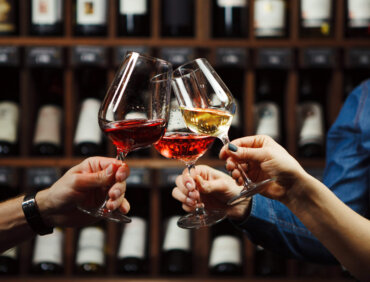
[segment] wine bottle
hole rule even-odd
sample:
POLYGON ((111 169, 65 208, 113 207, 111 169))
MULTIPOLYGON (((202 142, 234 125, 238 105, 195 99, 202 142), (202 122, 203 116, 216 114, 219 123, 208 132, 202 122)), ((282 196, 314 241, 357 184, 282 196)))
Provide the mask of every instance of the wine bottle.
POLYGON ((30 11, 31 13, 30 17, 31 21, 30 26, 30 34, 34 35, 43 36, 51 36, 62 35, 63 31, 63 0, 31 0, 31 7, 30 11))
POLYGON ((287 37, 287 25, 286 0, 256 0, 254 4, 254 30, 256 38, 262 38, 266 37, 268 38, 287 37))
POLYGON ((259 245, 257 245, 255 251, 255 272, 257 276, 262 276, 266 277, 271 276, 280 276, 284 275, 285 271, 285 260, 281 257, 274 253, 266 249, 259 245))
MULTIPOLYGON (((310 79, 309 75, 307 75, 302 78, 300 89, 299 104, 299 110, 298 108, 299 115, 298 119, 299 123, 299 129, 298 150, 301 157, 313 158, 314 157, 322 157, 324 152, 324 141, 325 137, 324 128, 324 122, 322 104, 319 97, 325 93, 315 92, 320 88, 324 87, 320 84, 316 87, 314 87, 313 78, 310 79)), ((314 82, 319 84, 319 81, 314 82)))
POLYGON ((105 255, 104 251, 105 239, 105 233, 101 223, 96 224, 98 225, 85 227, 81 229, 78 241, 76 255, 76 261, 77 273, 84 275, 92 275, 103 274, 105 271, 105 255))
POLYGON ((55 228, 53 233, 47 235, 41 236, 40 235, 36 236, 34 249, 32 263, 32 273, 39 275, 60 275, 63 271, 63 231, 59 228, 55 228))
POLYGON ((107 33, 107 22, 108 4, 108 0, 76 0, 76 18, 75 35, 80 36, 105 36, 107 33))
POLYGON ((183 212, 180 205, 171 197, 171 191, 175 184, 175 180, 178 175, 181 174, 183 169, 174 168, 170 169, 162 169, 160 176, 160 182, 162 187, 161 191, 162 211, 164 224, 162 233, 163 239, 161 251, 161 273, 165 275, 178 276, 182 276, 191 274, 192 270, 191 235, 191 230, 178 227, 177 222, 183 212))
POLYGON ((235 227, 234 229, 228 221, 224 221, 212 227, 211 232, 212 236, 212 242, 210 251, 209 262, 209 270, 212 275, 223 276, 242 276, 242 242, 240 237, 237 233, 235 227))
POLYGON ((0 167, 0 201, 4 201, 8 199, 16 196, 19 192, 19 172, 16 168, 8 167, 0 167))
POLYGON ((248 13, 248 0, 213 0, 212 17, 212 33, 213 37, 218 38, 243 38, 247 37, 248 23, 247 17, 248 13))
POLYGON ((0 254, 0 276, 4 276, 13 275, 17 274, 19 269, 18 252, 18 247, 13 247, 0 254))
POLYGON ((102 134, 98 122, 98 114, 101 103, 101 99, 103 98, 105 86, 105 74, 104 70, 95 68, 81 69, 78 77, 79 89, 79 93, 82 100, 74 141, 75 154, 82 156, 92 156, 102 154, 102 134))
POLYGON ((162 0, 162 26, 161 28, 162 32, 162 36, 167 37, 190 37, 194 36, 194 0, 162 0))
POLYGON ((38 113, 33 142, 33 148, 34 154, 42 156, 55 156, 61 154, 62 150, 61 132, 62 120, 62 100, 63 92, 61 78, 61 74, 55 71, 48 69, 41 70, 39 75, 35 73, 36 90, 40 94, 42 101, 38 113))
POLYGON ((333 35, 334 20, 333 11, 333 4, 332 0, 300 0, 300 33, 301 37, 320 38, 325 38, 329 37, 333 35))
POLYGON ((16 0, 4 0, 0 2, 0 36, 18 35, 18 1, 16 0))
POLYGON ((149 171, 146 169, 138 169, 132 168, 129 177, 126 182, 128 188, 126 191, 126 197, 130 199, 131 207, 130 211, 132 222, 124 225, 121 238, 117 256, 117 269, 118 273, 126 275, 142 275, 148 273, 147 255, 148 253, 148 236, 149 230, 148 225, 149 209, 148 211, 149 203, 149 171))
POLYGON ((119 7, 118 24, 117 22, 118 29, 118 33, 120 36, 135 37, 145 37, 150 36, 150 29, 151 25, 150 20, 150 1, 146 0, 119 0, 119 7))
POLYGON ((278 93, 272 93, 273 89, 271 80, 269 76, 262 74, 257 83, 256 95, 255 112, 255 122, 256 134, 260 134, 267 135, 274 139, 275 141, 280 142, 281 140, 280 112, 278 93))
POLYGON ((347 0, 346 15, 347 20, 346 29, 346 33, 347 37, 368 38, 370 37, 370 0, 347 0))

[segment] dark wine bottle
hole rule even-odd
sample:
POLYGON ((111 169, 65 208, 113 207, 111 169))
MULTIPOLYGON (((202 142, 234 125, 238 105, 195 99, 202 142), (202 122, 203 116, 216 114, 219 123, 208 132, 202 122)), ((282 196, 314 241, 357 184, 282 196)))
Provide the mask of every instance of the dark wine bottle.
POLYGON ((0 4, 0 36, 18 35, 18 0, 3 0, 0 4))
POLYGON ((280 112, 279 99, 279 93, 272 93, 277 90, 272 86, 271 77, 267 75, 261 74, 257 82, 255 101, 255 128, 256 134, 260 134, 267 135, 274 139, 275 141, 280 142, 281 140, 280 112))
POLYGON ((191 274, 192 270, 191 236, 191 230, 178 227, 177 222, 183 212, 180 205, 171 197, 171 192, 177 176, 182 173, 182 169, 163 169, 160 176, 162 189, 161 198, 163 209, 162 211, 164 224, 162 233, 163 239, 161 253, 161 273, 165 275, 176 276, 182 276, 191 274))
POLYGON ((38 113, 33 142, 33 148, 34 154, 42 156, 53 156, 60 155, 62 151, 61 129, 62 125, 62 101, 63 93, 61 75, 59 72, 49 69, 43 69, 37 74, 35 73, 36 92, 41 94, 41 104, 38 113))
POLYGON ((76 18, 75 35, 80 36, 106 36, 107 32, 107 26, 108 4, 108 0, 76 0, 76 18))
POLYGON ((17 274, 19 269, 18 251, 18 247, 14 247, 0 254, 0 276, 4 276, 13 275, 17 274))
POLYGON ((19 192, 19 172, 16 168, 8 167, 0 167, 0 201, 4 201, 8 199, 16 196, 19 192))
POLYGON ((301 37, 310 38, 324 38, 331 37, 333 34, 334 21, 333 10, 333 4, 332 0, 300 0, 300 33, 301 37))
POLYGON ((103 224, 100 222, 95 225, 82 228, 79 235, 76 254, 76 270, 78 274, 85 275, 94 275, 103 274, 105 271, 105 254, 104 250, 105 240, 105 231, 103 228, 103 224))
POLYGON ((256 0, 254 4, 254 30, 256 38, 279 38, 287 36, 287 15, 286 8, 287 4, 285 0, 256 0))
POLYGON ((151 25, 150 20, 150 1, 146 0, 119 0, 119 7, 118 24, 117 22, 118 29, 118 33, 120 36, 135 37, 145 37, 150 36, 150 29, 151 25))
POLYGON ((212 227, 211 232, 211 240, 212 242, 210 251, 209 262, 209 270, 212 275, 221 276, 242 276, 242 242, 239 234, 237 234, 236 230, 228 221, 224 221, 212 227))
POLYGON ((0 156, 15 156, 18 152, 18 137, 19 115, 19 105, 18 82, 18 74, 11 70, 7 69, 0 73, 1 75, 0 83, 3 85, 2 90, 2 99, 0 102, 0 156))
POLYGON ((212 17, 212 33, 213 37, 218 38, 243 38, 247 37, 248 23, 247 17, 248 13, 248 0, 213 0, 212 17))
POLYGON ((130 201, 131 205, 131 209, 130 211, 132 222, 124 225, 117 256, 117 269, 118 273, 126 275, 143 275, 148 273, 148 236, 149 230, 148 225, 149 209, 149 192, 148 188, 149 182, 149 171, 146 169, 138 169, 132 168, 129 177, 126 182, 128 188, 125 195, 130 201))
POLYGON ((30 19, 31 20, 30 27, 30 34, 34 35, 43 36, 53 36, 62 35, 63 31, 63 0, 31 0, 30 19))
POLYGON ((40 235, 36 236, 33 255, 32 264, 32 273, 39 275, 60 275, 63 271, 63 232, 60 228, 55 228, 53 233, 47 235, 41 236, 40 235))
POLYGON ((162 0, 162 25, 161 29, 162 31, 162 36, 167 37, 190 37, 194 36, 194 14, 195 16, 194 7, 194 0, 162 0))
POLYGON ((105 88, 105 71, 102 69, 94 68, 90 67, 90 68, 81 69, 77 78, 79 87, 79 95, 82 100, 74 141, 75 154, 82 156, 92 156, 102 154, 102 133, 98 123, 98 114, 102 97, 103 99, 105 88))
POLYGON ((285 274, 285 260, 281 257, 274 253, 266 249, 259 245, 257 245, 255 251, 255 272, 257 276, 262 276, 266 277, 275 276, 281 276, 285 274))
POLYGON ((368 38, 370 37, 370 1, 366 0, 346 0, 346 17, 347 21, 346 28, 346 33, 347 37, 368 38))
POLYGON ((306 74, 302 79, 300 87, 299 106, 299 119, 298 117, 299 125, 299 131, 298 150, 301 157, 313 158, 316 157, 322 157, 324 152, 325 129, 324 125, 323 108, 319 97, 325 93, 317 92, 319 88, 324 88, 322 84, 317 85, 320 81, 315 81, 313 78, 306 74), (315 87, 314 83, 316 83, 316 87, 315 87))

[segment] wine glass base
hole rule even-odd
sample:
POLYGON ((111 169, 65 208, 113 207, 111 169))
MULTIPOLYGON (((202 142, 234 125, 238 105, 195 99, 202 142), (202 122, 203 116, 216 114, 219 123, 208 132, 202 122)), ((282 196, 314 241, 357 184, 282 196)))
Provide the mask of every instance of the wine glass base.
POLYGON ((130 223, 132 220, 128 217, 117 210, 111 210, 100 208, 85 209, 85 208, 78 207, 79 210, 92 216, 108 220, 115 222, 124 223, 130 223))
POLYGON ((248 188, 244 188, 240 193, 239 195, 235 196, 232 198, 227 202, 227 205, 231 205, 229 206, 235 205, 245 200, 245 198, 251 197, 252 196, 260 192, 264 185, 275 180, 274 178, 270 178, 272 179, 267 179, 263 181, 257 183, 253 183, 248 186, 248 188))
POLYGON ((221 210, 215 210, 209 211, 205 210, 203 215, 199 215, 194 212, 183 216, 178 220, 177 224, 180 228, 189 229, 211 226, 221 221, 226 218, 226 212, 221 210))

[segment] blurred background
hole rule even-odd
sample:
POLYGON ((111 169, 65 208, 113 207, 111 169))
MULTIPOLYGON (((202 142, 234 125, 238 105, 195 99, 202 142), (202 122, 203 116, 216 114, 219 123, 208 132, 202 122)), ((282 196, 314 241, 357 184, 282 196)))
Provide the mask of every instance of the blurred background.
MULTIPOLYGON (((285 147, 311 174, 320 179, 325 165, 325 136, 348 94, 362 81, 370 76, 370 0, 0 0, 0 170, 0 194, 2 201, 26 191, 48 187, 69 168, 90 155, 115 156, 115 149, 102 134, 97 123, 97 112, 110 82, 127 51, 136 51, 169 60, 175 67, 198 57, 207 58, 230 89, 238 105, 230 131, 230 139, 258 133, 269 135, 285 147)), ((202 281, 212 281, 223 276, 223 281, 243 281, 263 278, 274 281, 293 280, 331 279, 337 281, 351 279, 340 266, 324 266, 287 259, 253 244, 227 221, 212 227, 192 231, 180 229, 175 225, 177 217, 183 213, 180 204, 171 198, 171 192, 176 177, 184 168, 183 163, 163 159, 153 148, 129 154, 127 161, 131 168, 127 193, 132 209, 129 214, 135 220, 129 225, 102 222, 82 229, 58 229, 51 235, 38 237, 0 255, 0 275, 7 275, 9 281, 50 281, 51 274, 63 281, 97 281, 100 274, 105 280, 140 281, 177 281, 181 278, 202 281), (228 256, 214 242, 224 234, 232 237, 228 256)), ((222 143, 216 143, 198 162, 222 169, 225 164, 217 158, 222 143)))

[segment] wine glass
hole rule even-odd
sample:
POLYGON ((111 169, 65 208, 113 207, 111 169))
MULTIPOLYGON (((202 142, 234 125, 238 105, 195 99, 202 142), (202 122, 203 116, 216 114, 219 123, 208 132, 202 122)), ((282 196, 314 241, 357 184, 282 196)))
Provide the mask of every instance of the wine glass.
MULTIPOLYGON (((117 159, 123 161, 129 152, 150 146, 161 138, 165 131, 168 118, 172 70, 172 65, 166 61, 135 52, 128 52, 105 96, 100 108, 98 115, 99 124, 101 129, 108 137, 116 147, 117 151, 117 159)), ((118 222, 129 222, 132 220, 117 210, 113 211, 106 208, 106 203, 108 199, 108 194, 103 204, 97 208, 79 208, 90 215, 108 219, 118 222)))
MULTIPOLYGON (((170 111, 170 115, 166 131, 162 137, 154 146, 156 149, 162 156, 183 161, 187 167, 190 177, 192 174, 192 170, 195 169, 195 163, 211 146, 216 137, 204 134, 194 132, 188 129, 185 123, 177 101, 174 98, 171 102, 170 111)), ((196 207, 194 211, 179 218, 177 223, 180 228, 197 228, 206 226, 210 226, 220 221, 226 217, 226 212, 222 210, 207 210, 200 199, 196 203, 196 207)))
MULTIPOLYGON (((201 134, 205 134, 218 137, 225 145, 229 143, 228 131, 236 108, 232 94, 213 68, 203 57, 179 66, 174 72, 172 85, 177 98, 186 124, 190 130, 201 134)), ((239 194, 228 201, 228 205, 233 205, 259 192, 259 188, 263 185, 275 179, 269 179, 256 183, 250 180, 239 164, 238 167, 244 180, 244 187, 239 194)))

